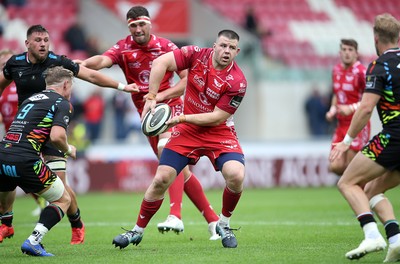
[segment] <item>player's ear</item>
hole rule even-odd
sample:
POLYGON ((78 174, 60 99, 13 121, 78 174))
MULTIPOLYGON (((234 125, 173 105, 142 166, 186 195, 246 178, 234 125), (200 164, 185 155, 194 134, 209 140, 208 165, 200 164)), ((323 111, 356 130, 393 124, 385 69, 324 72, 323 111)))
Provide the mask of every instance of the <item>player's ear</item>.
POLYGON ((68 89, 68 80, 64 80, 63 85, 63 92, 65 93, 68 89))

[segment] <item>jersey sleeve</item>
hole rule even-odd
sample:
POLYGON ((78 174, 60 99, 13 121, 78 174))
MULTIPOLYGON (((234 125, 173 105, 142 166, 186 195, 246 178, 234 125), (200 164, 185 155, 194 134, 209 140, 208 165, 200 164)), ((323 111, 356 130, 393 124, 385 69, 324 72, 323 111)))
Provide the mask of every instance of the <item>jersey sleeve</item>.
POLYGON ((73 72, 73 75, 76 77, 78 75, 79 71, 79 64, 78 64, 74 62, 70 59, 64 56, 61 56, 61 66, 62 66, 67 69, 73 72))
MULTIPOLYGON (((11 73, 12 72, 11 69, 11 57, 6 63, 3 69, 3 74, 5 78, 5 79, 10 80, 12 80, 13 79, 11 73)), ((12 59, 14 57, 13 55, 12 59)))
POLYGON ((245 95, 247 86, 247 82, 244 78, 239 81, 234 82, 236 83, 231 84, 231 86, 222 96, 216 105, 219 108, 231 114, 234 114, 239 107, 245 95))
POLYGON ((201 50, 198 46, 185 46, 179 49, 176 49, 173 51, 178 71, 181 71, 190 68, 191 61, 197 56, 198 56, 201 50))
POLYGON ((119 64, 121 59, 121 50, 120 48, 122 45, 123 40, 119 40, 114 46, 110 48, 101 55, 109 57, 112 61, 113 64, 119 64))
POLYGON ((368 67, 366 78, 365 92, 374 93, 382 96, 383 94, 384 87, 386 78, 386 73, 382 64, 376 61, 373 61, 368 67))
POLYGON ((363 92, 365 90, 366 82, 366 69, 363 65, 362 67, 359 67, 358 80, 359 87, 362 89, 363 92))
POLYGON ((72 117, 73 112, 71 104, 66 100, 62 100, 58 106, 57 111, 55 111, 54 116, 53 122, 53 126, 57 125, 67 129, 67 128, 72 117))

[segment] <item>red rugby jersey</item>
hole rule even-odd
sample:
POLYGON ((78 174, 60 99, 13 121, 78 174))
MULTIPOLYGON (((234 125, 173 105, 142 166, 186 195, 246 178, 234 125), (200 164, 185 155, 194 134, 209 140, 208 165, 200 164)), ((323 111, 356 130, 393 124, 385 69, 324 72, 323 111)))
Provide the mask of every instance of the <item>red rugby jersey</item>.
MULTIPOLYGON (((354 64, 346 69, 343 67, 342 63, 337 64, 333 69, 332 73, 333 91, 336 96, 338 105, 346 105, 359 102, 365 89, 366 79, 365 81, 366 67, 359 62, 361 61, 356 61, 354 64)), ((352 115, 347 116, 337 115, 337 118, 339 122, 343 121, 350 122, 352 118, 352 115)))
MULTIPOLYGON (((118 64, 124 73, 128 83, 135 83, 139 86, 140 92, 132 94, 132 99, 140 115, 144 107, 143 96, 147 94, 148 90, 150 71, 153 60, 164 54, 179 48, 174 43, 167 39, 151 35, 149 43, 145 46, 138 45, 133 39, 131 34, 124 39, 120 40, 112 47, 102 54, 112 59, 113 64, 118 64)), ((173 80, 174 72, 167 72, 162 81, 159 91, 162 91, 169 88, 173 85, 173 80)), ((178 104, 182 103, 181 98, 175 98, 164 102, 172 106, 178 104)))
POLYGON ((9 86, 5 88, 0 98, 0 112, 3 118, 3 122, 6 130, 8 130, 14 118, 14 117, 18 110, 18 97, 16 87, 13 81, 9 86))
MULTIPOLYGON (((188 76, 188 81, 184 101, 184 114, 191 114, 212 112, 216 106, 221 109, 233 115, 238 108, 245 94, 247 86, 247 82, 244 75, 238 65, 234 61, 223 70, 216 70, 212 65, 212 60, 213 48, 200 48, 196 46, 186 46, 174 51, 176 63, 179 70, 189 69, 188 76)), ((219 126, 232 125, 229 120, 219 126)))

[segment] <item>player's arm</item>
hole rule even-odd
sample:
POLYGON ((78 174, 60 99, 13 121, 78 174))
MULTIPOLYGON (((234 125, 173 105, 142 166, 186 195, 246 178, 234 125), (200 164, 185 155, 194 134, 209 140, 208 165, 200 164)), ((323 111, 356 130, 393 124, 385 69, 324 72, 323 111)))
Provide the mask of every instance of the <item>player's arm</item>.
POLYGON ((50 139, 53 145, 67 156, 70 156, 75 159, 76 157, 76 149, 73 145, 69 145, 67 141, 67 137, 66 130, 64 127, 55 125, 51 129, 50 135, 50 139))
POLYGON ((4 77, 3 72, 1 72, 0 75, 0 97, 5 88, 11 84, 12 80, 9 80, 4 77))
POLYGON ((364 93, 360 104, 353 117, 347 134, 354 139, 359 133, 367 124, 370 119, 374 109, 381 97, 379 94, 371 93, 364 93))
POLYGON ((77 77, 81 79, 92 83, 102 87, 109 87, 123 91, 128 92, 139 92, 139 87, 135 84, 131 84, 127 85, 120 83, 105 75, 100 72, 93 70, 81 65, 79 69, 79 71, 77 77))
POLYGON ((112 60, 108 56, 100 55, 96 55, 80 62, 78 63, 81 65, 94 70, 98 70, 111 67, 113 64, 112 60))
POLYGON ((155 95, 158 93, 159 87, 166 72, 169 71, 177 71, 177 67, 174 56, 173 52, 169 52, 165 54, 164 54, 153 61, 149 79, 149 93, 151 93, 155 95))
POLYGON ((354 103, 346 105, 338 105, 337 108, 337 112, 342 115, 347 116, 353 114, 357 109, 360 105, 360 102, 355 102, 357 103, 354 103))
POLYGON ((164 90, 161 92, 157 93, 156 97, 156 101, 159 102, 173 98, 179 97, 184 94, 185 89, 187 81, 187 74, 188 72, 189 71, 185 70, 178 73, 180 79, 175 85, 168 89, 164 90))
POLYGON ((162 55, 153 61, 149 79, 149 92, 145 99, 146 101, 143 109, 141 118, 143 119, 147 112, 150 110, 154 113, 154 108, 156 104, 156 96, 158 92, 161 83, 164 76, 167 71, 171 71, 172 72, 177 71, 177 67, 175 59, 173 52, 169 52, 162 55))
POLYGON ((350 126, 345 137, 342 142, 338 143, 335 147, 331 152, 329 157, 331 161, 332 161, 339 157, 348 150, 350 146, 352 141, 360 132, 367 124, 370 119, 374 109, 381 97, 379 94, 371 93, 364 93, 361 101, 360 105, 354 114, 352 118, 350 126))
POLYGON ((328 121, 332 121, 334 118, 337 112, 337 99, 336 95, 333 95, 331 101, 331 105, 329 110, 326 114, 326 118, 328 121))
POLYGON ((216 126, 226 121, 231 115, 231 114, 217 107, 215 107, 213 112, 196 114, 192 114, 176 116, 167 121, 166 124, 171 125, 175 125, 179 123, 188 123, 193 124, 199 126, 216 126))

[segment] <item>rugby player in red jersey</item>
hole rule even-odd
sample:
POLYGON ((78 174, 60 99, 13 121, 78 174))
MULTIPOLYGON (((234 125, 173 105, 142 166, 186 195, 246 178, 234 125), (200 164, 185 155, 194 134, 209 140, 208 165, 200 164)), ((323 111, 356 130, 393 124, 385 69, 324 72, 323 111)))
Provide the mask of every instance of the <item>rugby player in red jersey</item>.
MULTIPOLYGON (((340 58, 341 62, 334 66, 332 73, 333 93, 330 110, 326 115, 327 121, 333 121, 336 116, 337 122, 337 126, 333 136, 331 149, 337 143, 342 141, 350 125, 351 120, 355 111, 358 107, 365 88, 365 76, 366 68, 358 59, 358 43, 352 39, 342 39, 340 46, 340 58)), ((369 140, 370 134, 370 121, 361 132, 360 132, 352 143, 349 150, 341 158, 330 161, 329 169, 340 177, 348 165, 353 158, 369 140)))
POLYGON ((237 33, 231 30, 221 30, 212 48, 200 48, 196 46, 186 46, 163 55, 153 61, 149 82, 149 89, 142 115, 143 116, 149 111, 153 111, 156 104, 156 97, 165 74, 168 71, 179 71, 188 69, 187 85, 185 90, 183 115, 173 117, 166 123, 173 127, 173 132, 162 153, 157 171, 153 181, 145 193, 136 224, 133 229, 117 236, 113 240, 113 244, 117 247, 124 248, 131 243, 137 245, 141 242, 144 230, 151 219, 161 206, 166 190, 183 168, 189 164, 194 164, 203 156, 207 156, 216 170, 221 171, 226 183, 222 198, 222 211, 215 230, 221 237, 223 246, 229 248, 237 248, 237 240, 230 226, 230 219, 240 199, 243 188, 243 183, 245 174, 244 155, 234 129, 233 115, 240 105, 247 89, 247 82, 241 70, 234 60, 239 52, 239 37, 237 33))
MULTIPOLYGON (((144 7, 140 6, 134 6, 128 11, 126 16, 128 26, 130 33, 126 38, 120 40, 103 54, 91 57, 82 62, 77 61, 86 67, 97 70, 110 67, 116 63, 123 71, 126 79, 129 84, 136 84, 140 92, 132 94, 132 100, 139 113, 142 114, 145 100, 144 97, 149 91, 149 77, 153 61, 160 56, 178 48, 174 43, 167 39, 151 34, 151 21, 148 10, 144 7)), ((215 231, 216 224, 218 220, 218 216, 212 208, 205 195, 202 187, 199 181, 194 174, 190 171, 187 165, 176 178, 169 188, 170 204, 170 212, 166 221, 158 224, 157 226, 160 232, 172 230, 177 233, 181 232, 185 229, 181 217, 182 197, 184 191, 202 214, 209 225, 210 240, 215 240, 220 238, 215 231)), ((179 116, 183 111, 183 102, 180 97, 183 93, 186 82, 187 70, 177 71, 180 79, 174 86, 173 83, 174 71, 167 71, 163 76, 160 85, 160 93, 156 96, 156 101, 166 103, 171 107, 173 116, 179 116)), ((154 137, 148 137, 148 140, 155 154, 160 157, 164 147, 172 132, 168 131, 154 137)))

